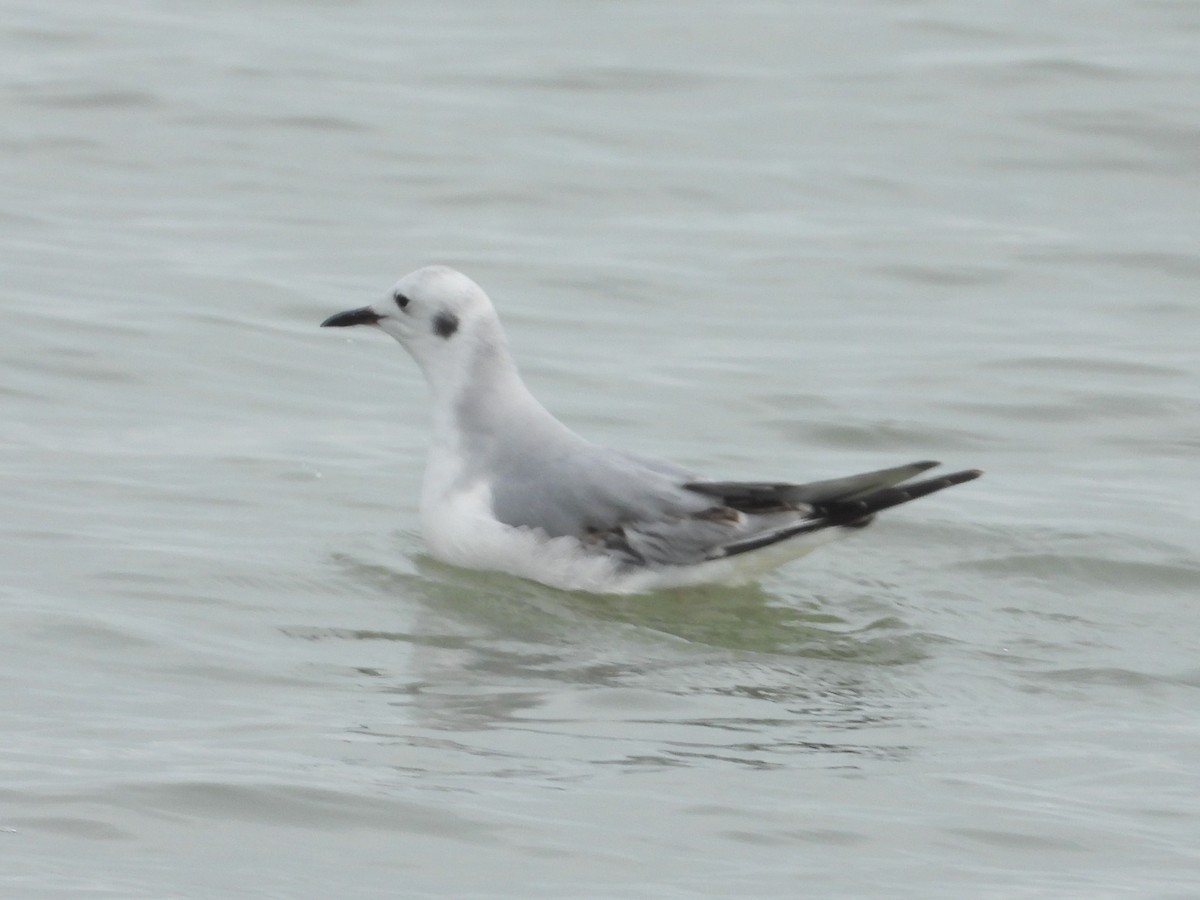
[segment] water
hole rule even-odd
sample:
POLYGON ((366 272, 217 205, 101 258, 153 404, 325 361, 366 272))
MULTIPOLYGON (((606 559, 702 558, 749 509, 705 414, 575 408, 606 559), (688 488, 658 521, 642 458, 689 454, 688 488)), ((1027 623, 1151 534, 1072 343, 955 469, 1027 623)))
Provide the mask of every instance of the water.
POLYGON ((41 3, 8 0, 0 33, 3 307, 0 692, 0 885, 10 898, 622 897, 1200 897, 1200 565, 1196 564, 1200 233, 1200 14, 1191 3, 669 3, 41 3), (494 295, 533 389, 589 438, 679 460, 720 477, 817 478, 932 456, 988 476, 892 514, 868 531, 748 588, 629 598, 577 597, 504 577, 453 570, 423 558, 415 524, 427 405, 415 368, 389 340, 319 331, 325 315, 369 301, 407 270, 435 261, 463 268, 494 295))

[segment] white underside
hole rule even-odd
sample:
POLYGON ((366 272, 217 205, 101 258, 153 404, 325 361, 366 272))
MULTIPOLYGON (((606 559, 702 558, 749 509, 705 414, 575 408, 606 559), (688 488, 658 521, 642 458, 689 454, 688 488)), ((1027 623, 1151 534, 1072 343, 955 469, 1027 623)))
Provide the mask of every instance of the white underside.
POLYGON ((491 511, 491 491, 482 480, 468 487, 460 485, 437 491, 439 478, 428 479, 422 505, 422 527, 429 554, 443 562, 474 569, 503 572, 567 590, 600 593, 629 594, 701 584, 735 584, 748 582, 845 534, 843 529, 833 528, 787 540, 753 551, 688 566, 631 567, 571 537, 550 538, 539 529, 509 526, 495 519, 491 511))

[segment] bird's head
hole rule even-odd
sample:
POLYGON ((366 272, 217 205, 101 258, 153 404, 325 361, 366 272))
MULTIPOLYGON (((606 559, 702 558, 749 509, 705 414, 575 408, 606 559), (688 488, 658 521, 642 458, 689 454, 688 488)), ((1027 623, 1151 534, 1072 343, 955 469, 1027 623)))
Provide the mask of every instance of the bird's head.
POLYGON ((374 326, 395 338, 414 358, 432 381, 440 369, 461 366, 461 360, 478 351, 481 346, 501 348, 504 343, 503 333, 493 306, 484 291, 472 280, 456 270, 443 266, 427 266, 404 276, 380 299, 373 304, 333 315, 322 323, 322 327, 374 326))

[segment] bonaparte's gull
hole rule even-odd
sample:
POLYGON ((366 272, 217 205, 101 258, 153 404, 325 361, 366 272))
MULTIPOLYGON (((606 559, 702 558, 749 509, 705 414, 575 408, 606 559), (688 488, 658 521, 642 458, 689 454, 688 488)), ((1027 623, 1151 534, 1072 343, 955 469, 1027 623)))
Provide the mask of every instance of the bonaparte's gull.
POLYGON ((403 277, 378 303, 330 316, 322 326, 372 325, 392 336, 411 354, 424 373, 433 400, 432 439, 421 495, 422 530, 431 556, 463 567, 506 572, 565 589, 625 593, 712 582, 742 583, 869 523, 879 511, 979 477, 979 470, 966 470, 936 478, 908 481, 938 463, 920 462, 842 478, 800 484, 712 481, 672 463, 598 446, 575 434, 546 410, 522 382, 495 309, 485 292, 466 276, 448 267, 428 266, 403 277))

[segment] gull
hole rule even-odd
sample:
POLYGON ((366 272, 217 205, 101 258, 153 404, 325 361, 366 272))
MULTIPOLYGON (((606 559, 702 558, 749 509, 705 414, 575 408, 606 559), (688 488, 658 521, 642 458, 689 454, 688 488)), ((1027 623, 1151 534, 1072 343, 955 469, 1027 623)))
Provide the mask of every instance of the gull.
POLYGON ((983 473, 973 469, 921 480, 910 480, 939 463, 923 461, 836 479, 800 483, 712 481, 674 463, 595 445, 561 423, 534 397, 521 378, 496 311, 486 293, 466 275, 445 266, 428 266, 403 277, 377 303, 329 316, 323 327, 372 326, 395 338, 422 369, 432 399, 432 437, 419 504, 422 531, 430 556, 452 565, 507 573, 567 590, 626 594, 703 584, 748 582, 830 541, 866 527, 880 511, 977 478, 983 473))

